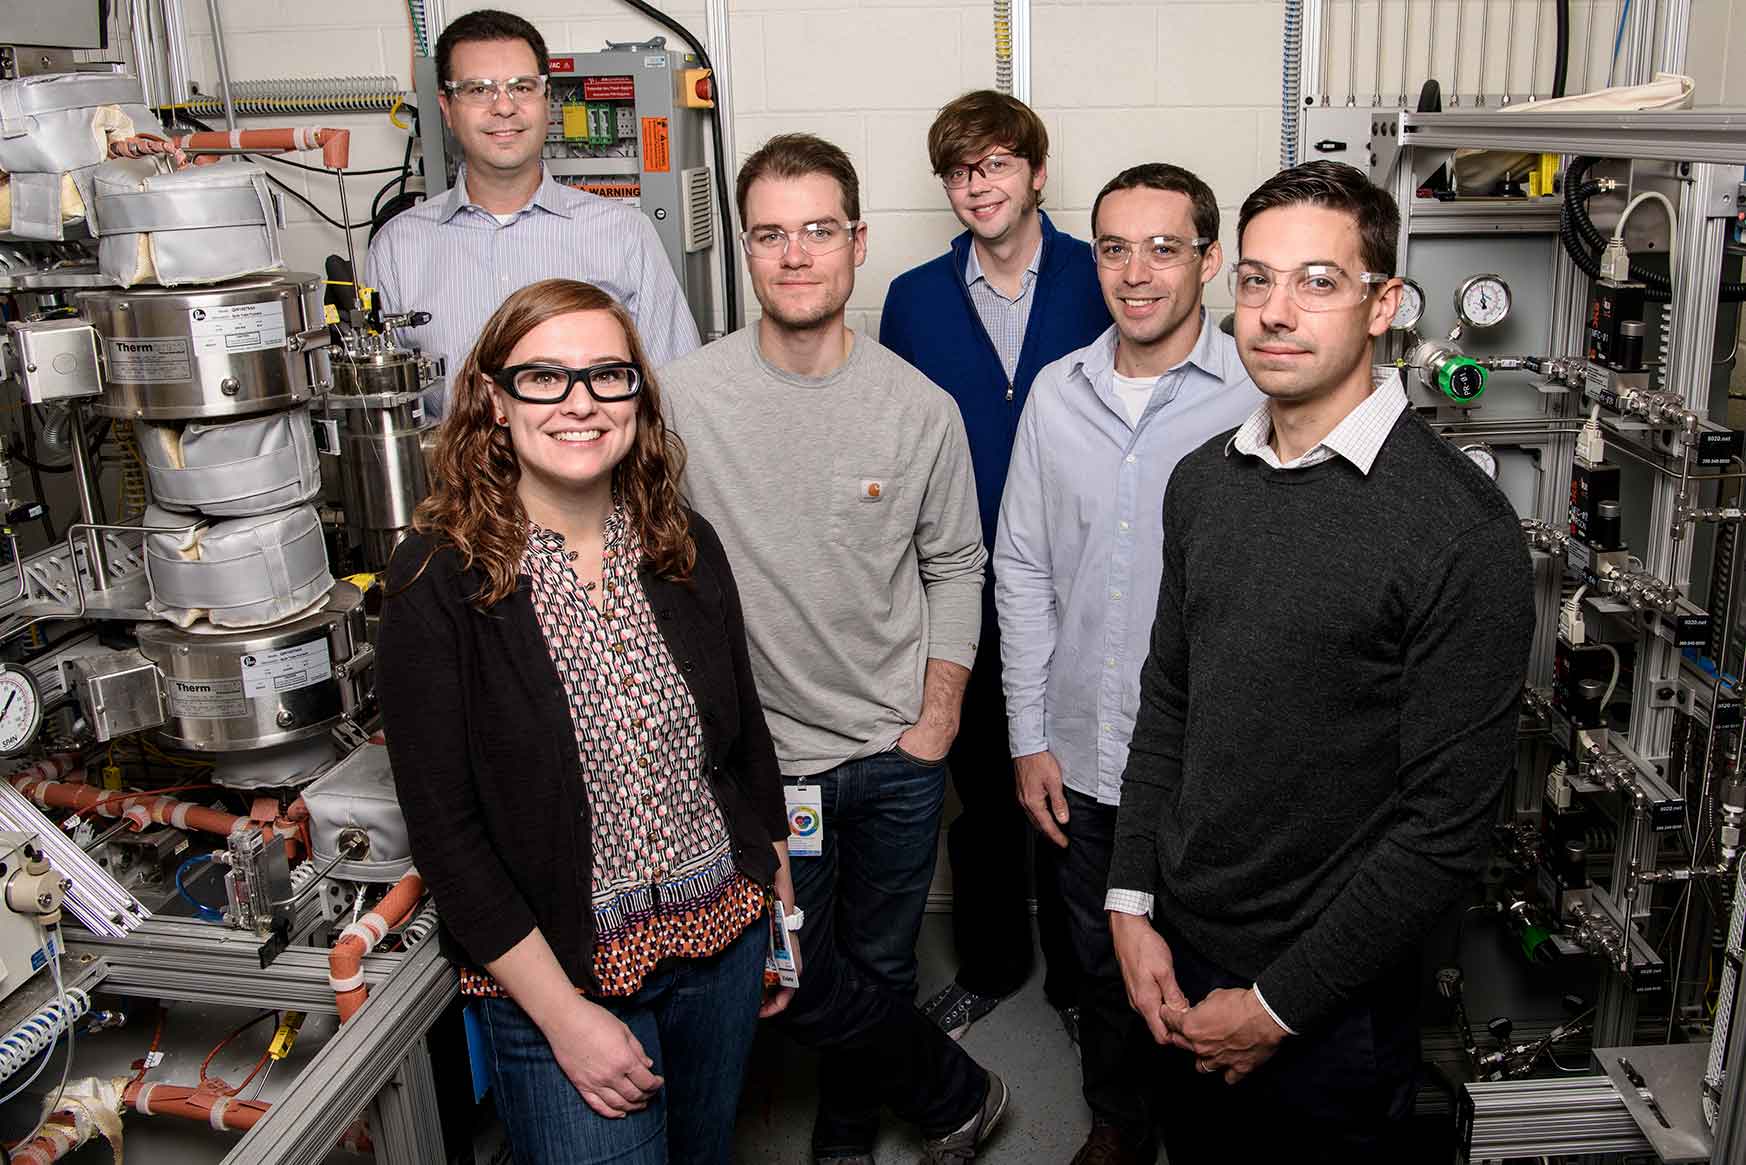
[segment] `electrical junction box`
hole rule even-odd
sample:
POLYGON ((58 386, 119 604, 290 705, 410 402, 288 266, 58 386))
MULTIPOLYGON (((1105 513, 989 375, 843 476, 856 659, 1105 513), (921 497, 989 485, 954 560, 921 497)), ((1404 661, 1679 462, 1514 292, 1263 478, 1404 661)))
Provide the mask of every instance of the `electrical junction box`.
POLYGON ((33 405, 94 397, 101 394, 95 330, 81 318, 60 318, 7 324, 12 370, 17 374, 25 401, 33 405))
MULTIPOLYGON (((550 54, 542 158, 546 171, 558 182, 638 208, 652 222, 702 334, 714 329, 715 247, 719 245, 708 146, 711 116, 698 87, 714 85, 696 55, 656 37, 646 42, 609 42, 604 51, 550 54)), ((441 119, 432 114, 420 120, 427 196, 434 199, 453 185, 461 158, 441 119)), ((415 60, 414 78, 421 109, 436 110, 437 89, 434 59, 422 57, 415 60)))
POLYGON ((167 706, 161 672, 136 649, 75 658, 67 663, 83 716, 99 743, 160 726, 165 722, 167 706))

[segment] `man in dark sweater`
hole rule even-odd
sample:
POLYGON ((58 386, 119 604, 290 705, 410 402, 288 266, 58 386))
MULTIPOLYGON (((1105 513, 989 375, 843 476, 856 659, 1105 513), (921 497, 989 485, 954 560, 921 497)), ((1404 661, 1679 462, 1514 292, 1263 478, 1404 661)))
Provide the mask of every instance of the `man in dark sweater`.
MULTIPOLYGON (((956 98, 940 111, 928 133, 929 160, 964 228, 947 253, 899 276, 888 290, 878 339, 953 396, 963 417, 970 446, 986 545, 991 549, 1018 422, 1033 380, 1041 367, 1094 341, 1110 325, 1089 245, 1057 230, 1039 208, 1047 175, 1048 134, 1038 114, 1013 97, 981 89, 956 98)), ((925 1013, 956 1039, 1026 981, 1034 962, 1024 858, 1030 839, 1016 798, 1001 680, 1001 658, 991 572, 984 585, 981 645, 966 691, 960 728, 948 759, 962 809, 948 831, 958 972, 954 981, 923 1005, 925 1013)), ((1044 994, 1077 1040, 1078 971, 1053 870, 1057 854, 1039 849, 1038 925, 1045 964, 1044 994)))
POLYGON ((1510 504, 1487 478, 1409 409, 1396 372, 1372 377, 1371 349, 1397 308, 1395 203, 1350 166, 1314 161, 1270 178, 1241 207, 1233 285, 1239 354, 1268 402, 1235 432, 1214 438, 1180 463, 1165 498, 1163 578, 1121 800, 1111 881, 1111 923, 1130 1001, 1163 1046, 1160 1084, 1170 1104, 1161 1133, 1172 1165, 1273 1159, 1397 1162, 1417 1064, 1418 944, 1480 866, 1499 791, 1513 761, 1518 700, 1534 623, 1531 569, 1510 504))

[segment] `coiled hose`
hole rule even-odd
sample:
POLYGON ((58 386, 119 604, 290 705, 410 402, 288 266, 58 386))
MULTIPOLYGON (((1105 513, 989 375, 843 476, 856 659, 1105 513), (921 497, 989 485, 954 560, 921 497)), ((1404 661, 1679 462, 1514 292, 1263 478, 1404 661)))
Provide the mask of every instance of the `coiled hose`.
POLYGON ((1299 134, 1298 123, 1300 114, 1302 81, 1303 0, 1287 0, 1284 18, 1283 37, 1280 148, 1280 169, 1286 169, 1296 165, 1299 134))
POLYGON ((66 1009, 63 1013, 59 999, 52 1001, 16 1027, 0 1041, 0 1080, 10 1077, 36 1057, 52 1047, 61 1034, 90 1010, 90 997, 83 989, 73 988, 65 992, 66 1009))
POLYGON ((401 938, 403 950, 412 950, 426 940, 435 930, 439 921, 435 906, 428 906, 402 929, 401 938))
POLYGON ((291 888, 294 893, 302 890, 317 872, 318 868, 313 861, 306 860, 301 862, 291 870, 290 875, 291 888))
POLYGON ((129 419, 116 423, 114 437, 122 458, 120 496, 122 514, 119 521, 126 523, 144 516, 148 501, 145 467, 137 441, 134 422, 129 419))
MULTIPOLYGON (((1586 173, 1599 160, 1592 157, 1575 157, 1570 163, 1564 178, 1564 196, 1560 212, 1560 237, 1567 252, 1575 264, 1592 279, 1600 276, 1599 252, 1608 242, 1587 213, 1586 200, 1603 190, 1600 182, 1586 181, 1586 173)), ((1631 260, 1630 278, 1645 285, 1645 300, 1664 304, 1670 301, 1672 285, 1670 278, 1631 260)), ((1746 302, 1746 283, 1723 280, 1718 293, 1721 302, 1746 302)))

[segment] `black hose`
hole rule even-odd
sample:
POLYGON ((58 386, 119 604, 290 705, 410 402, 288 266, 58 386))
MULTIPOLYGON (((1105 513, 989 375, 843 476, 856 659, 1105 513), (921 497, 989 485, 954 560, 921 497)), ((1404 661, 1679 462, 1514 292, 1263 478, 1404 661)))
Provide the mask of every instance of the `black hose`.
POLYGON ((13 454, 29 468, 36 502, 43 503, 43 512, 40 522, 47 541, 52 546, 57 540, 57 533, 46 501, 47 497, 43 471, 35 461, 36 447, 34 424, 32 418, 35 411, 27 408, 20 411, 19 424, 22 436, 22 450, 15 450, 13 454))
MULTIPOLYGON (((1601 191, 1598 183, 1585 181, 1587 172, 1598 160, 1591 157, 1574 157, 1564 175, 1564 196, 1560 214, 1560 236, 1567 252, 1578 267, 1592 278, 1598 278, 1600 269, 1597 254, 1607 244, 1607 239, 1593 223, 1586 209, 1586 200, 1601 191)), ((1645 284, 1645 300, 1664 304, 1671 299, 1672 283, 1670 278, 1632 260, 1629 269, 1630 279, 1645 284)), ((1746 301, 1746 283, 1723 280, 1718 290, 1718 298, 1723 302, 1736 303, 1746 301)))
MULTIPOLYGON (((734 239, 733 198, 730 192, 728 169, 733 161, 726 157, 722 129, 720 101, 715 101, 710 111, 710 123, 716 162, 717 193, 724 238, 718 241, 721 258, 727 331, 738 328, 739 302, 737 281, 738 261, 728 240, 734 239)), ((702 67, 715 74, 715 69, 703 44, 682 25, 644 0, 624 0, 627 4, 682 38, 695 52, 702 67)))
POLYGON ((1569 0, 1557 0, 1555 5, 1556 19, 1555 66, 1551 96, 1555 98, 1565 96, 1566 92, 1570 50, 1571 17, 1569 0))

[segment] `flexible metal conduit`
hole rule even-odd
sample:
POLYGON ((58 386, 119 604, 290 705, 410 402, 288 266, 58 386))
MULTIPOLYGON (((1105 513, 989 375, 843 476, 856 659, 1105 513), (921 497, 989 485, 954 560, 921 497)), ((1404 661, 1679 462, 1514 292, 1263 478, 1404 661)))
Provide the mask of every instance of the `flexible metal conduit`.
POLYGON ((1287 0, 1284 17, 1283 38, 1280 150, 1280 169, 1286 169, 1296 165, 1299 133, 1298 124, 1302 95, 1303 0, 1287 0))
MULTIPOLYGON (((1703 1089, 1702 1102, 1704 1115, 1711 1128, 1715 1127, 1719 1114, 1717 1102, 1723 1080, 1723 1070, 1739 985, 1737 965, 1733 959, 1723 958, 1722 975, 1718 993, 1711 1044, 1704 1080, 1707 1087, 1703 1089)), ((1725 951, 1738 950, 1746 930, 1746 862, 1740 862, 1736 879, 1725 951)))
MULTIPOLYGON (((236 116, 276 116, 312 114, 387 112, 407 97, 394 78, 385 75, 320 78, 287 78, 232 82, 231 90, 236 116)), ((223 102, 213 96, 196 95, 185 104, 186 111, 202 120, 223 116, 223 102)))
POLYGON ((1013 87, 1011 0, 993 0, 994 47, 995 53, 995 89, 1002 94, 1011 95, 1013 87))

